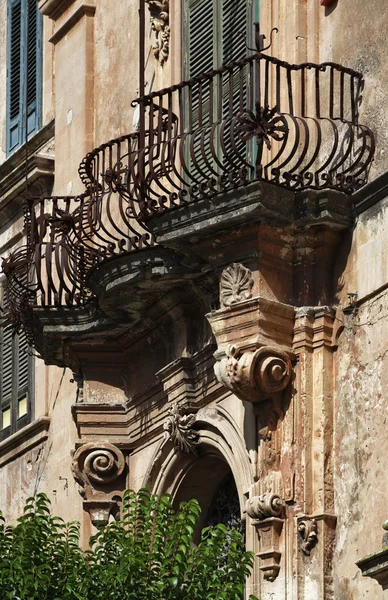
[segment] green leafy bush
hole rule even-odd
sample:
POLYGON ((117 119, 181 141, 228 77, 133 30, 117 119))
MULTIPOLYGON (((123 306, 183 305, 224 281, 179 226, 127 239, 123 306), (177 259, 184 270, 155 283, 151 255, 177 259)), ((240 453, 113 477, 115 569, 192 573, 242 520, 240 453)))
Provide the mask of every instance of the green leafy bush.
POLYGON ((79 545, 79 527, 77 523, 66 523, 61 519, 51 515, 49 499, 43 494, 29 499, 22 515, 15 526, 6 525, 2 516, 0 523, 0 600, 239 600, 243 598, 245 580, 253 565, 253 553, 245 552, 242 536, 238 531, 230 531, 222 524, 202 530, 201 542, 196 546, 192 543, 200 509, 196 500, 181 504, 178 511, 173 510, 170 497, 166 495, 159 498, 142 489, 136 493, 129 491, 124 494, 121 520, 113 522, 90 539, 90 550, 84 552, 79 545))

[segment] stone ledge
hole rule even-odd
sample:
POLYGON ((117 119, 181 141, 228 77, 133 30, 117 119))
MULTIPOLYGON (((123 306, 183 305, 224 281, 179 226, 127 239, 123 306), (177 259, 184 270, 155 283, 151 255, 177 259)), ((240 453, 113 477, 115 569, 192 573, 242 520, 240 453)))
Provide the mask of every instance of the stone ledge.
POLYGON ((49 427, 51 421, 49 417, 40 417, 22 429, 0 443, 0 467, 14 460, 28 451, 47 440, 49 427))
POLYGON ((28 186, 28 192, 30 196, 45 193, 50 193, 54 175, 54 152, 51 146, 54 139, 54 120, 52 120, 14 153, 0 166, 0 227, 2 227, 20 211, 25 195, 26 177, 28 186), (28 170, 26 174, 26 153, 28 157, 28 170))
POLYGON ((388 547, 381 550, 358 561, 356 564, 362 572, 363 577, 369 577, 376 580, 381 585, 384 590, 388 589, 388 547))
POLYGON ((75 0, 39 0, 38 6, 40 11, 44 15, 48 16, 52 19, 58 18, 62 12, 68 8, 68 6, 75 0))

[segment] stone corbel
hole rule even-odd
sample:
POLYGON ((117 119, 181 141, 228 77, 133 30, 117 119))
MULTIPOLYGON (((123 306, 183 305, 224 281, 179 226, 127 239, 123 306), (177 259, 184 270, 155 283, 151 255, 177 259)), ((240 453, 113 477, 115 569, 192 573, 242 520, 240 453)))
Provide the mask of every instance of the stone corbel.
POLYGON ((148 5, 151 17, 151 29, 155 32, 156 42, 153 48, 153 52, 155 57, 162 66, 167 61, 169 54, 170 33, 169 18, 169 0, 145 0, 148 5))
POLYGON ((312 550, 318 542, 318 530, 317 523, 316 519, 312 518, 302 518, 298 524, 298 532, 300 539, 300 543, 302 551, 306 556, 310 556, 312 550))
POLYGON ((235 345, 230 345, 225 351, 219 350, 215 353, 216 363, 214 369, 217 380, 230 390, 242 400, 246 400, 253 403, 271 399, 277 394, 284 391, 292 380, 292 367, 290 358, 288 354, 274 347, 264 346, 253 352, 243 352, 237 349, 235 345))
POLYGON ((246 508, 247 515, 252 519, 252 524, 256 530, 259 538, 260 546, 260 550, 257 555, 261 560, 261 564, 260 569, 263 573, 265 579, 272 582, 277 578, 280 570, 281 553, 280 548, 280 538, 284 522, 281 517, 283 510, 283 503, 280 495, 267 493, 260 496, 254 496, 247 501, 246 508))
POLYGON ((93 525, 100 527, 107 524, 111 515, 115 516, 119 509, 119 505, 125 484, 125 458, 120 449, 106 442, 92 442, 83 445, 74 452, 72 467, 74 478, 81 487, 80 492, 84 499, 84 507, 89 512, 93 525))

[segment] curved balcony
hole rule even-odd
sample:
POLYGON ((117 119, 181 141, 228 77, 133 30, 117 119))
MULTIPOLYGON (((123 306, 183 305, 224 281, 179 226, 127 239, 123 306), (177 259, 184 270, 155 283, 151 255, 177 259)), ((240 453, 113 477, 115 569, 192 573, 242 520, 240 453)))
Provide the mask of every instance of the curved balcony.
POLYGON ((373 133, 357 121, 363 86, 362 74, 333 63, 292 65, 258 52, 251 57, 137 99, 140 116, 139 131, 116 139, 102 145, 86 156, 78 169, 86 191, 78 197, 29 198, 25 206, 27 244, 2 263, 7 277, 11 318, 17 327, 31 330, 31 310, 35 307, 83 307, 94 297, 88 285, 91 274, 98 265, 113 258, 152 248, 156 241, 146 225, 150 216, 261 181, 293 191, 327 188, 350 194, 365 184, 374 152, 373 133))

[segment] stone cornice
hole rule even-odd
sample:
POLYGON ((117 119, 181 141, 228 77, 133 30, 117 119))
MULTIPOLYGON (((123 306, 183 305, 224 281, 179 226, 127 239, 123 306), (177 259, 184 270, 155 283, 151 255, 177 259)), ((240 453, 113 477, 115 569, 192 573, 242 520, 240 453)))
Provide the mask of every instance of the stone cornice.
POLYGON ((382 200, 388 197, 388 171, 386 171, 358 191, 353 197, 354 205, 356 214, 361 214, 382 200))
POLYGON ((65 22, 61 24, 50 39, 49 41, 55 45, 71 30, 82 17, 87 16, 94 16, 96 8, 93 4, 82 3, 69 17, 65 22))
POLYGON ((40 12, 44 15, 49 16, 52 20, 57 18, 76 0, 39 0, 38 4, 40 12))
POLYGON ((2 227, 20 211, 24 197, 24 192, 27 181, 30 195, 34 193, 34 187, 42 194, 41 183, 45 188, 53 181, 54 167, 54 150, 50 148, 50 143, 54 136, 54 120, 52 120, 27 142, 7 159, 0 167, 0 227, 2 227), (26 167, 26 153, 28 158, 27 171, 26 167))
POLYGON ((48 432, 50 424, 50 417, 40 417, 28 425, 6 439, 0 443, 0 468, 38 445, 43 443, 48 437, 48 432))

